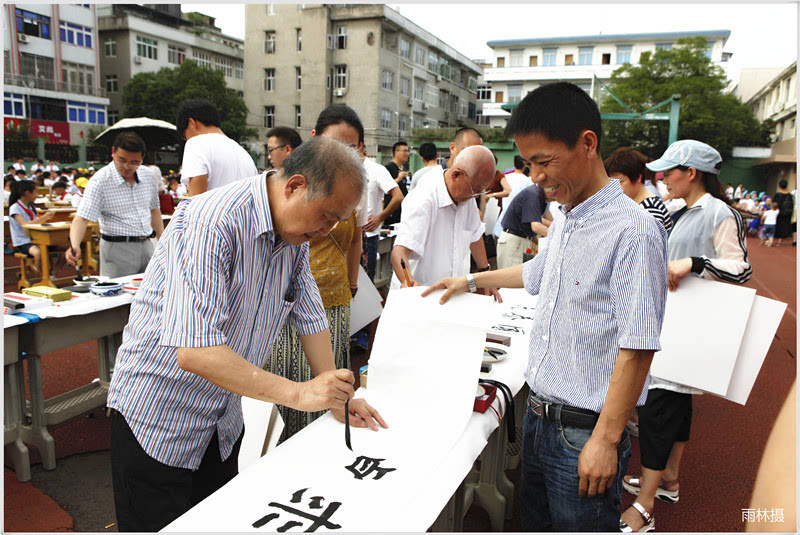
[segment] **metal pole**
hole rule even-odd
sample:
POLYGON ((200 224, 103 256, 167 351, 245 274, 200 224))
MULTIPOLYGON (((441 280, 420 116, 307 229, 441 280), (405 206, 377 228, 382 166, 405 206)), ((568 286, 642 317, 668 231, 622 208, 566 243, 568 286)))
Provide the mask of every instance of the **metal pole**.
POLYGON ((670 110, 668 144, 671 144, 678 140, 678 130, 680 111, 680 101, 681 95, 678 94, 673 95, 670 110))

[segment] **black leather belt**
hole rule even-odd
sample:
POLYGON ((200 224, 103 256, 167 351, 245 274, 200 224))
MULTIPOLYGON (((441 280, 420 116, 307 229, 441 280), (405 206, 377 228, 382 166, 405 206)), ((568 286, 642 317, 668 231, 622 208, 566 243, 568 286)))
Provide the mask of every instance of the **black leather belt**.
POLYGON ((547 420, 556 421, 558 412, 557 408, 560 407, 560 421, 562 425, 587 429, 593 429, 599 417, 598 413, 589 410, 572 407, 561 404, 547 402, 537 399, 531 394, 528 401, 531 408, 534 414, 539 417, 547 420))
POLYGON ((150 235, 142 237, 115 236, 112 236, 101 234, 101 238, 106 241, 113 242, 141 242, 155 237, 155 230, 150 235))
POLYGON ((523 234, 525 233, 520 232, 510 229, 504 228, 503 231, 521 238, 530 240, 533 239, 527 236, 523 234))

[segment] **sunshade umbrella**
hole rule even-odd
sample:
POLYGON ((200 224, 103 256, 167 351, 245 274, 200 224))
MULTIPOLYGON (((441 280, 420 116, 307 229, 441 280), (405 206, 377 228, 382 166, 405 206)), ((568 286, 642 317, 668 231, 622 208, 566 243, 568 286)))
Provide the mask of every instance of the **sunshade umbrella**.
POLYGON ((137 118, 127 118, 119 121, 99 134, 95 139, 96 143, 111 145, 117 134, 126 131, 133 131, 140 135, 144 140, 148 149, 155 149, 182 143, 181 137, 174 125, 165 121, 143 117, 137 118))

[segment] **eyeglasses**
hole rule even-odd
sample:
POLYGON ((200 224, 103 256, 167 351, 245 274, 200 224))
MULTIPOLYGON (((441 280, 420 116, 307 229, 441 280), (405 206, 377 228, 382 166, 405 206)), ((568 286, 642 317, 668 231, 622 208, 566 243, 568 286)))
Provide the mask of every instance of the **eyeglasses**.
POLYGON ((467 182, 471 192, 471 194, 469 198, 475 198, 486 193, 490 190, 486 189, 485 189, 476 193, 473 188, 471 184, 471 180, 468 174, 463 169, 459 169, 461 173, 463 173, 467 178, 467 182))
POLYGON ((119 166, 124 167, 130 169, 134 169, 138 168, 141 164, 143 162, 139 161, 128 161, 122 158, 118 157, 116 162, 119 166))
POLYGON ((279 146, 271 148, 268 147, 267 149, 269 156, 275 150, 282 148, 284 148, 288 145, 283 145, 279 146))

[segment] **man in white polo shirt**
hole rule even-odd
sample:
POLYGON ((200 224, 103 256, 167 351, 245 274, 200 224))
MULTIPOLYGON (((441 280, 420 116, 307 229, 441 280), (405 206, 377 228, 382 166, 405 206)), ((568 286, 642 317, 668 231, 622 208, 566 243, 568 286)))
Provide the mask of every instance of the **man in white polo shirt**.
POLYGON ((178 113, 176 124, 178 131, 187 141, 184 148, 181 173, 181 182, 187 187, 189 196, 197 195, 205 192, 245 178, 257 175, 258 171, 250 155, 236 142, 225 135, 221 128, 219 114, 214 106, 206 100, 196 99, 184 101, 178 113))
POLYGON ((380 238, 380 228, 384 220, 399 207, 404 198, 402 193, 386 168, 368 157, 364 156, 363 164, 367 175, 368 180, 366 192, 368 221, 364 228, 366 235, 367 265, 367 272, 370 278, 374 281, 377 258, 378 243, 380 238), (383 204, 384 194, 391 194, 391 200, 384 209, 383 204))

